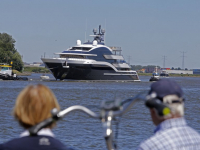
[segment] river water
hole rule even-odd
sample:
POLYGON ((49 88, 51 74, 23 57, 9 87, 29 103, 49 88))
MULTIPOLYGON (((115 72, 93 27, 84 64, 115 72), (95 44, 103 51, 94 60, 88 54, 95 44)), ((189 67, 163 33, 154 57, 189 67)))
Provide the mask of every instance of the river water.
MULTIPOLYGON (((125 99, 134 96, 142 91, 148 91, 151 84, 149 81, 150 76, 140 76, 141 82, 82 82, 44 81, 40 81, 39 78, 41 74, 33 74, 27 78, 34 80, 30 81, 0 81, 0 143, 5 142, 13 138, 17 138, 23 130, 17 123, 12 115, 12 110, 17 96, 24 87, 30 84, 36 84, 40 83, 46 85, 55 93, 62 110, 73 105, 83 105, 98 113, 100 112, 98 108, 102 100, 112 100, 116 98, 125 99)), ((60 121, 58 122, 56 127, 53 131, 57 139, 61 140, 65 144, 73 147, 77 149, 100 150, 106 149, 101 122, 98 120, 93 119, 82 113, 78 112, 72 112, 60 121)), ((151 121, 148 109, 144 106, 144 102, 140 101, 135 104, 130 111, 121 118, 118 131, 118 147, 123 150, 134 149, 138 146, 140 142, 151 136, 155 127, 151 121)), ((174 77, 173 79, 177 81, 182 87, 185 94, 185 117, 189 125, 200 132, 200 78, 190 77, 174 77)), ((49 74, 52 79, 53 77, 49 74)))

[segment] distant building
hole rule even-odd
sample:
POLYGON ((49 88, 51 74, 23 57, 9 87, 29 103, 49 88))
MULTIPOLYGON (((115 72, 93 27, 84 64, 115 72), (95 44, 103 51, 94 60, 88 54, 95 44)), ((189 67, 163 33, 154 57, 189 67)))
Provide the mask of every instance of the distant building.
POLYGON ((169 68, 161 68, 161 70, 172 70, 169 68))
POLYGON ((167 72, 165 73, 172 74, 193 74, 193 71, 191 70, 164 70, 162 70, 167 72))
POLYGON ((152 67, 150 68, 146 68, 146 71, 144 72, 149 73, 153 73, 155 69, 156 68, 152 67))
POLYGON ((44 63, 40 62, 33 62, 33 64, 40 64, 40 65, 44 63))
POLYGON ((162 69, 158 72, 161 73, 163 71, 164 71, 169 74, 193 74, 193 71, 191 70, 172 70, 169 68, 160 68, 162 69))
POLYGON ((29 65, 31 63, 23 62, 24 65, 29 65))
POLYGON ((145 73, 146 69, 142 69, 137 71, 140 73, 145 73))
POLYGON ((45 67, 45 66, 42 62, 38 62, 28 63, 24 62, 24 66, 27 67, 45 67))
POLYGON ((193 74, 200 74, 200 69, 193 69, 193 74))
MULTIPOLYGON (((151 68, 146 68, 145 72, 148 73, 152 73, 156 71, 156 68, 154 67, 149 67, 151 68)), ((160 68, 157 67, 157 72, 160 72, 160 68)))
POLYGON ((39 64, 30 64, 30 66, 39 67, 41 65, 39 64))

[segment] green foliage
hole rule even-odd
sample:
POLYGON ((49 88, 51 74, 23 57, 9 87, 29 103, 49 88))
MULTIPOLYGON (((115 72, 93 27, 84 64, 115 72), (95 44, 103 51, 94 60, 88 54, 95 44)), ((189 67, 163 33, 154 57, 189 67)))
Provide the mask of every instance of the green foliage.
MULTIPOLYGON (((180 67, 176 68, 172 67, 171 70, 182 70, 180 67)), ((188 70, 186 67, 185 70, 188 70)), ((183 68, 183 70, 184 70, 184 69, 183 68)))
POLYGON ((155 69, 155 67, 161 68, 159 67, 161 66, 150 65, 146 66, 136 65, 131 65, 131 68, 134 70, 138 70, 150 68, 151 70, 151 68, 154 69, 155 69))
POLYGON ((138 73, 139 76, 152 76, 152 73, 138 73))
POLYGON ((131 68, 134 70, 139 70, 143 69, 143 66, 139 65, 131 65, 131 68))
POLYGON ((39 67, 24 67, 24 72, 29 72, 42 73, 49 73, 49 70, 47 68, 39 67))
POLYGON ((21 57, 21 55, 17 52, 16 51, 13 55, 12 59, 13 63, 12 67, 13 65, 13 69, 15 69, 19 71, 21 71, 23 68, 23 63, 21 57))
POLYGON ((12 36, 6 33, 0 33, 0 63, 5 63, 10 64, 12 60, 13 64, 13 69, 15 69, 19 71, 21 71, 23 67, 23 64, 22 59, 20 55, 15 48, 15 44, 13 43, 17 42, 12 38, 12 36))

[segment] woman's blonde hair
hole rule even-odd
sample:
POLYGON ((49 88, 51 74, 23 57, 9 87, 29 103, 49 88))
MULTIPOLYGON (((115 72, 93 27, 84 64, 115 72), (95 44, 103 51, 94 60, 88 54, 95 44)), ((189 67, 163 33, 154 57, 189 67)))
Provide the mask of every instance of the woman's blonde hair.
POLYGON ((30 85, 21 91, 16 100, 15 106, 13 112, 15 117, 20 123, 24 128, 28 128, 50 117, 51 117, 51 110, 54 108, 58 108, 56 109, 60 110, 60 107, 58 103, 56 98, 51 90, 47 87, 41 84, 37 84, 39 85, 30 85))

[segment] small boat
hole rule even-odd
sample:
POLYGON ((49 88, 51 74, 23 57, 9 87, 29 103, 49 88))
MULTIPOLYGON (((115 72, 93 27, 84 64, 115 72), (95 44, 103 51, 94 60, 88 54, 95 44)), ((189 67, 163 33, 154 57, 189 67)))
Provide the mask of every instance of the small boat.
POLYGON ((162 70, 160 74, 161 77, 169 77, 169 75, 166 71, 162 70))
POLYGON ((160 78, 159 74, 157 70, 159 68, 155 67, 155 70, 152 74, 152 76, 149 81, 158 81, 160 78))
POLYGON ((0 79, 5 80, 10 80, 12 76, 12 66, 7 65, 9 64, 1 63, 0 66, 0 79))
POLYGON ((46 80, 50 79, 48 75, 47 77, 44 73, 41 77, 40 75, 40 79, 45 80, 46 80))
POLYGON ((24 81, 29 79, 26 77, 19 77, 15 74, 14 74, 12 70, 12 66, 9 65, 4 63, 0 63, 0 79, 3 80, 24 80, 24 81))

